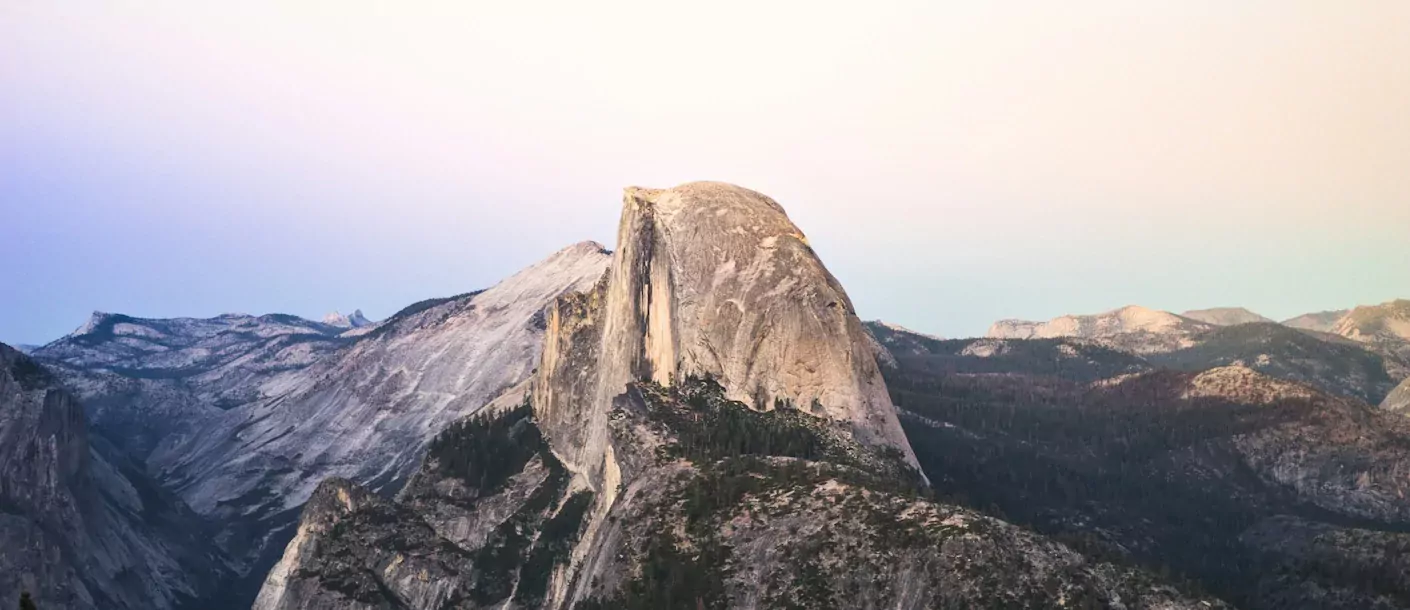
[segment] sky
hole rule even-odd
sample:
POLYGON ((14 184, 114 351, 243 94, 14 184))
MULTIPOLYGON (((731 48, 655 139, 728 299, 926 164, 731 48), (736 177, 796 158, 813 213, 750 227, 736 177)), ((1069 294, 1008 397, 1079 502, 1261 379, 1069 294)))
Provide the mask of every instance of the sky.
POLYGON ((1173 311, 1238 304, 1275 318, 1410 296, 1410 12, 1404 1, 994 2, 624 2, 160 2, 0 0, 0 342, 41 344, 73 330, 95 310, 154 317, 283 312, 316 318, 336 308, 383 318, 411 302, 483 288, 568 244, 591 238, 612 247, 625 185, 663 187, 703 179, 733 182, 767 194, 783 205, 851 296, 860 314, 947 336, 976 336, 999 318, 1041 319, 1139 304, 1173 311))

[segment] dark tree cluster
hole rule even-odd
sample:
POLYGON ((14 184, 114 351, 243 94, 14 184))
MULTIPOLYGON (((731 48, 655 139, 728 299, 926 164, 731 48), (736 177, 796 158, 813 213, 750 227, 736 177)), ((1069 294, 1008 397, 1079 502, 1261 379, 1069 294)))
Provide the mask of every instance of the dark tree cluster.
POLYGON ((441 476, 459 478, 482 496, 491 494, 500 489, 509 478, 522 471, 525 465, 544 450, 545 444, 538 429, 531 421, 532 410, 528 402, 512 410, 501 414, 480 414, 461 420, 451 425, 430 443, 427 453, 428 462, 434 463, 441 476))

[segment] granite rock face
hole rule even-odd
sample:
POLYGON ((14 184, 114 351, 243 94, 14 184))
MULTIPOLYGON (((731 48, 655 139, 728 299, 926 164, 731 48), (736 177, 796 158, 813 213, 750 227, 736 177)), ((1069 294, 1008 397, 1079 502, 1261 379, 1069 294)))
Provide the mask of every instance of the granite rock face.
POLYGON ((728 184, 700 182, 665 190, 630 188, 625 193, 616 253, 607 280, 588 296, 563 302, 549 313, 549 336, 533 401, 545 431, 570 467, 599 480, 606 448, 604 415, 629 382, 646 378, 663 384, 692 375, 716 378, 731 398, 765 411, 786 403, 849 425, 862 444, 894 448, 915 463, 885 389, 864 329, 842 287, 823 265, 778 204, 764 195, 728 184))
POLYGON ((58 378, 36 362, 4 345, 0 345, 0 598, 9 603, 27 590, 40 608, 66 610, 173 609, 214 590, 219 580, 231 574, 220 556, 208 553, 204 539, 210 528, 178 500, 163 491, 117 452, 90 437, 82 406, 58 384, 58 378))

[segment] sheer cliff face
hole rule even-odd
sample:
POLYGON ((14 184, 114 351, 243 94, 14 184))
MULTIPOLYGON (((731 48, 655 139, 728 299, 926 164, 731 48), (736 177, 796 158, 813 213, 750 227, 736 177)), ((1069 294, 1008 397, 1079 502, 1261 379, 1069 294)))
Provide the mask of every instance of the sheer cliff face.
POLYGON ((782 403, 847 424, 858 441, 867 446, 895 448, 914 464, 864 332, 848 297, 777 203, 758 193, 732 185, 703 182, 667 189, 626 189, 618 241, 609 277, 592 294, 559 304, 550 314, 550 332, 534 400, 549 438, 564 440, 554 446, 575 470, 598 474, 605 449, 604 416, 629 382, 646 378, 664 384, 691 375, 710 376, 722 383, 728 397, 766 411, 782 403))

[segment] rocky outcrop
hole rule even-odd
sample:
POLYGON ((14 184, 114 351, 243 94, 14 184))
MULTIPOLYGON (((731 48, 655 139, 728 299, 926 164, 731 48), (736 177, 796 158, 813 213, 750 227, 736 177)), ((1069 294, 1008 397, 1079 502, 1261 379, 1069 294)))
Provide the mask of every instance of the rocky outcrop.
POLYGON ((1232 326, 1253 323, 1272 323, 1272 320, 1244 308, 1238 307, 1228 307, 1186 311, 1180 316, 1216 326, 1232 326))
POLYGON ((1168 608, 1220 607, 1216 601, 1195 599, 1137 570, 1088 559, 1069 548, 989 517, 929 500, 871 353, 874 347, 842 292, 774 201, 729 184, 698 183, 667 190, 628 189, 612 269, 591 290, 559 299, 546 314, 547 334, 529 405, 496 407, 451 427, 433 442, 418 473, 392 504, 337 483, 326 484, 306 509, 296 538, 259 596, 258 610, 358 608, 549 608, 560 610, 615 608, 901 608, 996 606, 1040 609, 1073 602, 1097 607, 1168 608))
POLYGON ((1300 329, 1327 333, 1331 332, 1336 325, 1350 310, 1334 310, 1304 314, 1281 322, 1284 326, 1300 329))
POLYGON ((207 538, 208 527, 175 498, 165 493, 114 450, 90 441, 85 413, 73 396, 59 386, 57 378, 36 362, 4 345, 0 345, 0 598, 8 603, 27 590, 39 608, 63 610, 171 609, 214 591, 218 582, 230 574, 207 538))
POLYGON ((336 310, 324 316, 322 323, 329 326, 342 329, 356 329, 371 326, 375 324, 372 320, 367 319, 361 310, 357 309, 351 315, 343 315, 336 310))
POLYGON ((1196 335, 1209 329, 1212 325, 1166 312, 1135 306, 1127 307, 1096 315, 1064 316, 1045 322, 1033 322, 1018 320, 1005 320, 995 323, 986 334, 986 338, 1005 339, 1041 339, 1067 337, 1089 340, 1113 348, 1140 354, 1168 351, 1192 346, 1196 335))
POLYGON ((1395 412, 1403 412, 1410 408, 1410 379, 1407 379, 1398 386, 1395 390, 1390 393, 1381 405, 1382 409, 1395 412))
POLYGON ((1347 338, 1374 346, 1410 360, 1410 300, 1397 300, 1373 306, 1358 306, 1337 322, 1330 332, 1347 338))

